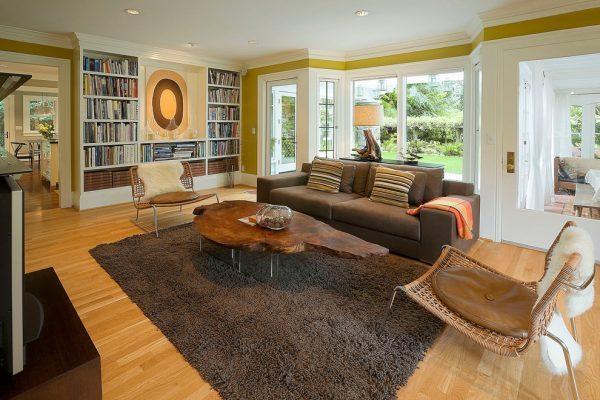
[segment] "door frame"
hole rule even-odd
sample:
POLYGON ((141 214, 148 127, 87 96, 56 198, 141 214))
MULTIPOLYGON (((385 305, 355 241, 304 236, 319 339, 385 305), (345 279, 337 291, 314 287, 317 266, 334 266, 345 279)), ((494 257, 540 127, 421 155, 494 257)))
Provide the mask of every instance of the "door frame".
MULTIPOLYGON (((290 79, 271 81, 267 82, 267 106, 266 145, 266 167, 269 174, 271 174, 271 166, 272 156, 270 149, 270 141, 273 135, 272 128, 273 126, 272 121, 274 116, 273 114, 273 110, 275 102, 275 98, 273 98, 273 87, 296 85, 296 90, 294 94, 295 110, 294 128, 295 138, 295 151, 294 164, 296 163, 297 155, 297 126, 298 112, 297 108, 298 104, 298 83, 297 79, 290 79)), ((280 141, 279 146, 276 146, 281 153, 281 136, 282 132, 279 132, 280 136, 280 141)), ((280 92, 278 98, 280 101, 284 92, 280 92)))
POLYGON ((0 61, 50 66, 58 68, 58 108, 60 133, 59 146, 59 204, 60 208, 68 208, 72 207, 72 198, 71 183, 72 179, 71 168, 71 102, 71 60, 58 58, 11 52, 5 51, 0 51, 0 61))
POLYGON ((296 125, 296 158, 297 170, 301 167, 302 162, 308 161, 304 155, 307 151, 308 146, 307 137, 303 137, 299 134, 303 129, 307 128, 306 124, 308 121, 308 109, 303 106, 303 102, 307 96, 306 89, 307 89, 308 69, 300 69, 262 75, 259 76, 257 82, 258 99, 257 112, 258 131, 257 136, 257 177, 265 176, 270 174, 269 164, 270 160, 267 160, 267 155, 269 155, 267 131, 267 124, 269 123, 268 96, 267 85, 271 82, 282 82, 294 80, 297 85, 296 102, 296 110, 297 114, 296 125))
MULTIPOLYGON (((518 108, 519 62, 600 53, 600 27, 591 27, 533 35, 484 44, 485 75, 484 82, 484 106, 488 113, 484 117, 484 130, 486 130, 486 144, 494 147, 494 157, 488 161, 486 176, 490 177, 490 162, 493 162, 496 179, 489 182, 482 199, 482 204, 486 204, 482 210, 482 221, 490 215, 490 196, 493 192, 494 214, 485 229, 493 228, 495 240, 512 243, 538 249, 547 249, 555 235, 566 220, 575 219, 579 225, 589 231, 593 237, 600 238, 600 225, 599 221, 532 210, 518 210, 516 201, 518 184, 518 170, 513 174, 506 173, 506 151, 514 151, 518 161, 518 108)), ((596 243, 596 259, 600 259, 600 247, 596 243)), ((487 145, 487 155, 491 156, 490 149, 487 145)))

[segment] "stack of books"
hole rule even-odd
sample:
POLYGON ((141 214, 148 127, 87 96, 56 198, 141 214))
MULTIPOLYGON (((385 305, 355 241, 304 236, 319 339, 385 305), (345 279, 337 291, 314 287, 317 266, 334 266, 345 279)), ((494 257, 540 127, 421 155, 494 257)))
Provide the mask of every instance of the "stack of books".
POLYGON ((95 75, 84 75, 83 80, 83 94, 86 95, 102 96, 127 97, 136 98, 138 95, 138 79, 108 77, 95 75))
POLYGON ((88 98, 86 101, 86 118, 91 119, 114 119, 118 120, 122 119, 131 120, 138 120, 138 105, 137 101, 108 100, 104 99, 94 99, 88 98))
POLYGON ((112 123, 101 122, 97 123, 84 123, 84 143, 89 143, 123 142, 136 141, 137 139, 137 123, 112 123))
POLYGON ((137 61, 131 61, 127 59, 120 60, 91 58, 92 57, 83 56, 83 67, 84 71, 97 72, 125 75, 138 76, 138 65, 137 61))
POLYGON ((196 147, 195 143, 178 143, 173 146, 173 159, 185 159, 194 157, 196 151, 196 147))
POLYGON ((212 69, 209 69, 209 84, 227 86, 231 86, 240 87, 240 78, 238 73, 234 72, 224 71, 212 69))

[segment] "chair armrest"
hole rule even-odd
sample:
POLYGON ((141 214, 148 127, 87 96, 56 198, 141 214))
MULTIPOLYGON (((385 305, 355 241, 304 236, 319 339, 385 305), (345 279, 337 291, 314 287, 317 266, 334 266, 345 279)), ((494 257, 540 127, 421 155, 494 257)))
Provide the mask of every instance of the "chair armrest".
POLYGON ((305 172, 297 171, 299 172, 294 172, 275 175, 260 177, 257 180, 257 202, 269 203, 271 190, 278 188, 307 185, 309 174, 305 172))
POLYGON ((479 238, 480 210, 480 200, 479 195, 474 194, 469 196, 459 195, 453 195, 455 197, 469 201, 471 203, 473 218, 473 239, 467 240, 459 238, 456 223, 456 218, 453 213, 436 209, 422 208, 420 212, 420 227, 421 237, 419 251, 419 259, 432 264, 441 255, 442 247, 448 245, 464 251, 468 250, 475 241, 479 238))
POLYGON ((470 196, 474 194, 474 184, 460 181, 447 180, 443 180, 443 192, 444 196, 455 195, 470 196))

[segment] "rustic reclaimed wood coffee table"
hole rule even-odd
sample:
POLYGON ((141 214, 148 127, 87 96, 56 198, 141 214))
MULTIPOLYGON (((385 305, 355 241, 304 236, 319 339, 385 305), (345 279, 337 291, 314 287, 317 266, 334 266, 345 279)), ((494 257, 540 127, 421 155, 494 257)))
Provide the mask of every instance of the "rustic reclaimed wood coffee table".
POLYGON ((370 243, 347 233, 339 231, 324 223, 310 216, 295 211, 290 225, 284 229, 275 231, 241 222, 240 218, 248 217, 254 215, 264 204, 242 200, 238 201, 229 201, 197 207, 194 211, 194 224, 201 237, 231 250, 232 263, 241 271, 241 251, 265 253, 270 254, 271 268, 271 277, 279 262, 279 255, 310 251, 320 252, 344 258, 351 258, 358 259, 377 256, 382 256, 388 254, 388 249, 378 245, 370 243))

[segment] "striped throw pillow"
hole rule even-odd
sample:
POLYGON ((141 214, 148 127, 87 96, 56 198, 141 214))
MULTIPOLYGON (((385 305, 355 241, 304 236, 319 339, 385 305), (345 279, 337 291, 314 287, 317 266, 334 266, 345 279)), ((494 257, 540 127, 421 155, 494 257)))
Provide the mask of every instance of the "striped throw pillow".
POLYGON ((371 201, 383 203, 405 208, 409 208, 408 194, 415 177, 413 173, 384 167, 377 167, 374 184, 370 198, 371 201))
POLYGON ((307 187, 310 188, 326 192, 336 193, 340 191, 341 180, 344 164, 341 162, 325 160, 315 158, 313 161, 307 187))

